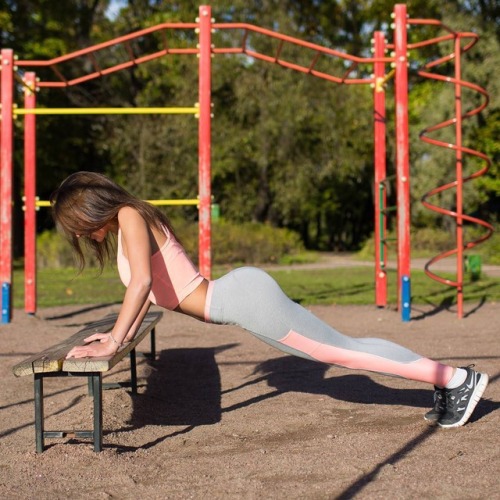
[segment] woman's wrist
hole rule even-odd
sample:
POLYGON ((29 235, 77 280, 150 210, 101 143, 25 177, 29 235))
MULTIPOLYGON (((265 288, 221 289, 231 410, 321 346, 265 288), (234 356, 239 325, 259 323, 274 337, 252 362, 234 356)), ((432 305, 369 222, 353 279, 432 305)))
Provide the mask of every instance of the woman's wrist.
POLYGON ((121 347, 123 344, 122 342, 118 342, 113 336, 112 332, 109 333, 109 338, 113 344, 114 343, 117 347, 117 348, 121 347))
POLYGON ((133 334, 127 334, 124 339, 122 343, 123 344, 124 344, 128 343, 134 339, 135 335, 135 333, 133 334))

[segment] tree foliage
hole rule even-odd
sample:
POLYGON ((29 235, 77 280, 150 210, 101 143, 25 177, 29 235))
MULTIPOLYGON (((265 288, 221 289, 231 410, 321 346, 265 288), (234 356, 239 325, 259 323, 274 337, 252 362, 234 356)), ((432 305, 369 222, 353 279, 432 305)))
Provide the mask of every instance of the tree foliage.
MULTIPOLYGON (((296 230, 308 247, 323 249, 356 249, 373 230, 373 125, 372 90, 366 86, 341 86, 244 56, 216 55, 213 60, 212 86, 214 111, 212 138, 213 195, 225 218, 235 221, 255 221, 296 230)), ((190 116, 147 115, 141 116, 44 117, 38 119, 38 193, 43 199, 70 172, 83 169, 107 172, 142 198, 194 198, 197 194, 197 121, 190 116)), ((198 13, 198 4, 190 0, 167 2, 156 0, 41 0, 0 0, 0 44, 14 49, 20 59, 48 59, 164 22, 193 22, 198 13)), ((464 124, 465 144, 489 154, 494 162, 488 175, 466 187, 465 209, 494 219, 500 197, 498 127, 500 112, 499 10, 497 2, 485 0, 408 0, 408 10, 411 18, 437 18, 457 30, 479 32, 482 41, 463 57, 464 78, 489 89, 492 99, 487 109, 464 124)), ((213 1, 211 10, 217 22, 247 22, 355 55, 368 56, 374 30, 384 30, 391 38, 390 17, 394 2, 387 0, 233 0, 213 1)), ((39 106, 193 106, 197 100, 198 78, 196 56, 169 55, 66 90, 44 90, 38 94, 39 106)), ((412 52, 410 74, 410 126, 413 223, 417 226, 440 225, 447 228, 451 221, 428 212, 417 202, 425 192, 454 178, 454 160, 449 150, 430 146, 419 141, 419 131, 454 115, 454 93, 451 85, 424 80, 416 74, 416 67, 451 50, 445 43, 412 52)), ((393 83, 389 81, 386 88, 388 111, 388 170, 394 171, 393 83)), ((136 40, 131 49, 136 55, 154 52, 166 42, 156 35, 136 40)), ((193 48, 198 40, 193 30, 183 30, 168 36, 168 45, 193 48)), ((64 71, 73 76, 92 69, 92 58, 81 58, 64 66, 64 71)), ((289 60, 307 65, 311 55, 297 47, 285 46, 283 55, 289 60)), ((123 49, 115 48, 99 53, 98 64, 105 66, 124 59, 123 49)), ((268 55, 276 52, 276 44, 269 39, 253 35, 247 42, 268 55)), ((241 33, 225 31, 214 34, 214 43, 241 44, 241 33)), ((413 27, 408 31, 411 42, 436 36, 431 27, 413 27)), ((439 203, 452 209, 455 195, 451 192, 442 196, 439 203)), ((463 103, 467 106, 477 104, 477 96, 466 90, 463 103)), ((481 167, 475 159, 466 158, 467 173, 481 167)), ((443 130, 440 137, 453 142, 453 130, 443 130)), ((182 208, 183 217, 196 218, 195 210, 182 208)), ((18 152, 16 174, 21 185, 21 157, 18 152)), ((453 63, 438 70, 453 76, 453 63)), ((342 71, 342 62, 331 60, 332 69, 342 71)), ((16 138, 21 136, 22 123, 17 123, 16 138)), ((41 217, 42 227, 49 223, 41 217)), ((17 139, 17 151, 23 148, 17 139)))

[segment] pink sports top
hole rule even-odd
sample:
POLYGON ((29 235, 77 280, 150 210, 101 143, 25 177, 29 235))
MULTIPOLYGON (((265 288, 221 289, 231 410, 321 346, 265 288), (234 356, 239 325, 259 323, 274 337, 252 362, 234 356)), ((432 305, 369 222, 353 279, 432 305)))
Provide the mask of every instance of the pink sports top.
MULTIPOLYGON (((186 254, 184 249, 170 232, 164 228, 167 239, 163 246, 151 257, 152 285, 149 299, 153 303, 170 310, 174 309, 192 292, 201 284, 204 279, 186 254)), ((128 260, 123 253, 121 238, 121 229, 118 233, 117 266, 121 281, 126 287, 130 283, 131 275, 130 266, 128 260)))

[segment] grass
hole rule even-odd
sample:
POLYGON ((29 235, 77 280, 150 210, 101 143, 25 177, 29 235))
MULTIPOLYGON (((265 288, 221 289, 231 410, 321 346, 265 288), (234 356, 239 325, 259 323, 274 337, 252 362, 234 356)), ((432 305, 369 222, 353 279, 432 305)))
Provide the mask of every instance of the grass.
MULTIPOLYGON (((269 273, 280 283, 286 293, 294 300, 304 305, 323 304, 357 305, 374 304, 374 283, 373 270, 369 267, 356 267, 313 270, 273 271, 269 273)), ((118 276, 117 270, 107 268, 100 277, 95 270, 88 270, 78 277, 74 269, 39 269, 37 280, 38 284, 37 304, 39 308, 67 305, 86 304, 120 303, 125 290, 118 276)), ((416 270, 412 272, 412 304, 452 304, 456 302, 456 290, 438 283, 427 277, 423 271, 416 270)), ((495 302, 500 300, 500 280, 483 276, 480 280, 463 284, 465 301, 482 301, 495 302)), ((15 308, 24 308, 24 275, 22 270, 16 269, 14 273, 13 299, 15 308)), ((389 303, 396 304, 396 273, 389 271, 389 303)), ((214 270, 214 278, 226 272, 214 270)))
MULTIPOLYGON (((359 305, 374 304, 375 290, 373 272, 372 268, 362 267, 354 267, 323 270, 291 271, 276 271, 271 273, 290 297, 294 300, 304 305, 322 304, 327 305, 334 304, 345 305, 352 304, 359 305)), ((456 303, 456 288, 445 286, 429 278, 423 271, 413 270, 411 279, 412 299, 412 304, 431 304, 435 305, 456 303)), ((480 280, 464 282, 464 297, 466 301, 484 301, 495 302, 500 300, 500 280, 483 276, 480 280)), ((396 271, 388 271, 388 301, 393 304, 397 303, 396 271)), ((450 274, 444 276, 454 278, 450 274)))
MULTIPOLYGON (((119 278, 117 270, 107 268, 100 277, 95 269, 89 269, 77 277, 75 269, 40 269, 37 274, 37 307, 48 307, 79 304, 90 304, 117 303, 122 301, 125 289, 119 278)), ((13 304, 15 308, 24 308, 24 272, 20 270, 14 270, 13 285, 13 304)))

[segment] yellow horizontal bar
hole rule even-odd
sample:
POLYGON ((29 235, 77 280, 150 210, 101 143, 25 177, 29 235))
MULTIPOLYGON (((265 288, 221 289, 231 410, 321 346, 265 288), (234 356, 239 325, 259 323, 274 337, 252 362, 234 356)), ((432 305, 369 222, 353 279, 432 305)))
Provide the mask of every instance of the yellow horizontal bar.
POLYGON ((194 114, 199 113, 199 109, 196 107, 148 107, 146 108, 36 108, 32 109, 16 108, 13 111, 15 115, 73 115, 96 114, 128 114, 132 115, 143 114, 194 114))
POLYGON ((160 206, 167 205, 171 205, 175 206, 182 205, 199 205, 199 199, 180 199, 178 200, 145 200, 148 202, 154 205, 160 206))
MULTIPOLYGON (((199 205, 199 199, 180 199, 176 200, 145 200, 154 205, 160 206, 164 206, 168 205, 172 206, 191 205, 199 205)), ((38 207, 50 207, 50 201, 38 200, 34 203, 38 207)))

